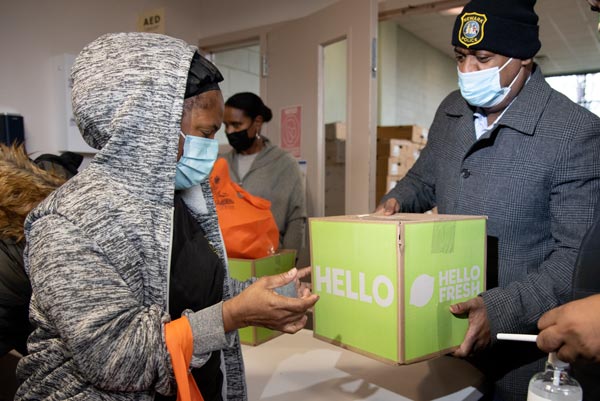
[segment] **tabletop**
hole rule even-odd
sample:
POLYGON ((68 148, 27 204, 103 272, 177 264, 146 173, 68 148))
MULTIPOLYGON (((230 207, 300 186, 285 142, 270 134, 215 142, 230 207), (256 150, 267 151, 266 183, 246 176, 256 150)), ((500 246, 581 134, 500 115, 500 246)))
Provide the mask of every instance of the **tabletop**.
POLYGON ((476 401, 483 395, 477 390, 483 385, 483 375, 466 361, 448 356, 444 356, 408 365, 390 365, 314 338, 312 331, 304 329, 293 335, 284 334, 258 346, 243 346, 249 400, 280 401, 318 401, 322 400, 415 401, 427 400, 444 401, 476 401))

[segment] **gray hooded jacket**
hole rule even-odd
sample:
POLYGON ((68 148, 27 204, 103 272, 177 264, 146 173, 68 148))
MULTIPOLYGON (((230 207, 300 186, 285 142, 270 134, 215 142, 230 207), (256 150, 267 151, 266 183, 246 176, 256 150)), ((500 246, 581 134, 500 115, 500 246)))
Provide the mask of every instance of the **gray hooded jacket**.
MULTIPOLYGON (((26 267, 33 289, 30 314, 37 327, 27 343, 30 354, 18 365, 18 375, 23 381, 15 399, 132 400, 152 400, 155 393, 174 394, 176 390, 170 359, 164 340, 164 323, 171 320, 167 310, 175 169, 186 80, 194 48, 179 40, 156 34, 129 33, 105 35, 87 46, 78 57, 73 68, 73 110, 83 136, 90 145, 101 150, 86 169, 49 197, 29 215, 25 227, 28 245, 25 253, 26 267)), ((223 335, 222 303, 203 310, 187 313, 194 336, 194 366, 200 365, 203 354, 223 348, 226 389, 227 400, 246 400, 243 365, 237 332, 223 335)), ((194 214, 226 267, 223 247, 210 188, 206 181, 196 188, 194 214)), ((225 277, 223 293, 225 300, 241 291, 244 286, 225 277)))

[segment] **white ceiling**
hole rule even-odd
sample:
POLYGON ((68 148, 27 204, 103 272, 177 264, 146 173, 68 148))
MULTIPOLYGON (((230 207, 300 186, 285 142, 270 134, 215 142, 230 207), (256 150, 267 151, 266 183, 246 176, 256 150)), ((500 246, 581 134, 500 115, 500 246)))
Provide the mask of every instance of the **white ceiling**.
MULTIPOLYGON (((535 9, 540 18, 539 22, 542 47, 536 59, 545 75, 552 75, 582 72, 600 72, 600 36, 598 32, 599 13, 591 12, 587 0, 538 0, 535 9)), ((443 52, 453 57, 452 47, 450 43, 455 16, 444 16, 437 12, 409 13, 405 15, 388 18, 396 21, 398 25, 443 52)), ((382 0, 380 4, 380 15, 393 14, 393 10, 397 10, 419 5, 437 3, 431 0, 382 0)), ((440 0, 439 3, 450 4, 451 0, 440 0)))

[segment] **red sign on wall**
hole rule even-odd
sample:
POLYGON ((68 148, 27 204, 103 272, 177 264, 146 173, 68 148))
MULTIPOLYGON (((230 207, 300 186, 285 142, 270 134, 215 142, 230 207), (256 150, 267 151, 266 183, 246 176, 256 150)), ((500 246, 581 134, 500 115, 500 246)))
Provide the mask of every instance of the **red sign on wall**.
POLYGON ((292 106, 281 109, 281 148, 287 151, 297 158, 300 158, 301 140, 301 106, 292 106))

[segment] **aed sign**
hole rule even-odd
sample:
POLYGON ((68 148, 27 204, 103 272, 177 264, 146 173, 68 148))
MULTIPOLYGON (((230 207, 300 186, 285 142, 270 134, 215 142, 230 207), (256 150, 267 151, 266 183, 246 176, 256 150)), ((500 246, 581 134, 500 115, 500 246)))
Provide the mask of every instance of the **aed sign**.
POLYGON ((150 10, 138 16, 137 29, 140 32, 147 32, 165 34, 165 15, 164 8, 160 8, 158 9, 150 10))

